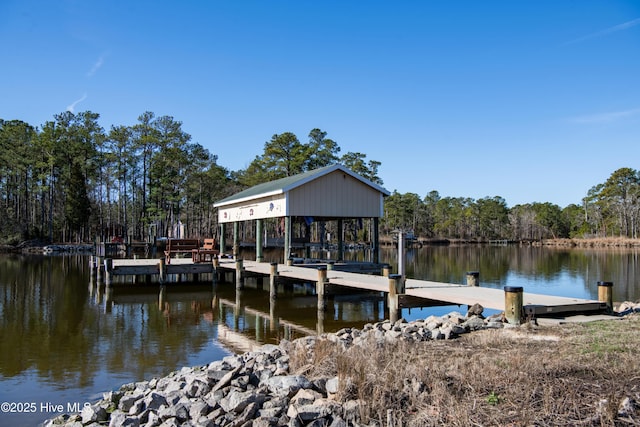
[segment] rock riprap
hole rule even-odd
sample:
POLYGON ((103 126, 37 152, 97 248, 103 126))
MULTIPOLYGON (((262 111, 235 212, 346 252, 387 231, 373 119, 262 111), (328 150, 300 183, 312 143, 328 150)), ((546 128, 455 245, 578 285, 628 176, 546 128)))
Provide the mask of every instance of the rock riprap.
MULTIPOLYGON (((284 341, 277 345, 267 344, 252 352, 229 356, 204 366, 183 368, 164 377, 124 385, 115 391, 104 393, 103 399, 85 407, 80 413, 59 415, 45 424, 49 427, 61 425, 69 427, 126 426, 164 427, 175 426, 233 427, 248 426, 352 426, 363 425, 359 417, 362 400, 339 401, 335 399, 340 387, 338 377, 309 380, 306 376, 293 374, 289 368, 289 355, 301 347, 309 353, 318 340, 329 340, 346 349, 352 346, 392 343, 399 341, 415 342, 433 340, 450 339, 475 330, 504 327, 503 316, 498 314, 484 319, 482 306, 475 305, 464 316, 456 311, 443 316, 431 316, 426 319, 408 322, 403 319, 394 322, 386 321, 365 325, 362 329, 348 328, 332 333, 300 338, 292 342, 284 341)), ((620 307, 627 312, 640 311, 640 306, 629 303, 620 307)))

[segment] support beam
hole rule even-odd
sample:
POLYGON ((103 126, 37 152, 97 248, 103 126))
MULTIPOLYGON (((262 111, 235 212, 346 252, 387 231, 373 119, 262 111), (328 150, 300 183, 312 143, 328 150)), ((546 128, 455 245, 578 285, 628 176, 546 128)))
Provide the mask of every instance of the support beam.
POLYGON ((113 278, 112 279, 113 260, 110 258, 105 258, 104 261, 105 279, 105 283, 106 287, 111 287, 113 278))
POLYGON ((263 251, 263 219, 257 219, 256 222, 256 262, 264 262, 263 251))
POLYGON ((224 254, 226 249, 226 244, 225 227, 225 223, 221 223, 220 226, 220 235, 219 239, 220 249, 220 254, 224 254))
POLYGON ((277 320, 275 314, 276 308, 277 290, 277 286, 276 279, 278 274, 277 267, 278 265, 275 261, 270 264, 271 269, 270 270, 269 300, 270 304, 270 330, 277 330, 277 320))
POLYGON ((239 223, 240 222, 236 221, 233 224, 233 255, 234 259, 237 259, 239 255, 239 223))
POLYGON ((337 220, 337 235, 338 245, 337 260, 341 262, 344 258, 344 248, 343 227, 343 218, 342 220, 341 218, 337 220))
POLYGON ((291 217, 287 216, 285 216, 285 220, 284 241, 284 257, 285 263, 290 258, 291 254, 291 217))
POLYGON ((236 259, 236 290, 241 289, 244 287, 243 274, 243 259, 236 259))
POLYGON ((372 258, 371 262, 376 263, 380 263, 380 253, 379 246, 380 248, 379 239, 379 218, 375 217, 373 219, 373 228, 372 232, 373 236, 372 241, 372 258))

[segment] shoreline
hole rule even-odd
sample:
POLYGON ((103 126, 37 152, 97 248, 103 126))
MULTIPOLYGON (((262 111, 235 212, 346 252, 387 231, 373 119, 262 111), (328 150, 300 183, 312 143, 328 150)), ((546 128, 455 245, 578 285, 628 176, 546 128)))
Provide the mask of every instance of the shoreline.
MULTIPOLYGON (((266 344, 254 351, 229 356, 204 366, 186 367, 162 377, 124 385, 117 390, 105 392, 102 399, 83 408, 81 412, 60 415, 43 423, 47 427, 62 426, 69 427, 109 425, 149 426, 222 426, 246 427, 279 426, 396 426, 412 420, 408 425, 439 425, 438 421, 426 422, 423 417, 430 415, 406 413, 392 395, 373 396, 365 391, 367 382, 378 380, 387 385, 383 372, 361 372, 358 366, 359 361, 379 358, 384 353, 396 354, 399 359, 416 351, 420 354, 431 346, 449 353, 448 345, 468 347, 460 338, 477 335, 482 343, 482 333, 513 338, 520 342, 524 339, 559 341, 535 324, 509 325, 500 314, 483 318, 481 306, 473 306, 465 316, 457 312, 410 322, 401 319, 392 324, 389 320, 365 325, 362 329, 346 328, 337 332, 282 341, 279 345, 266 344), (380 398, 385 404, 386 424, 371 414, 380 413, 380 398), (328 370, 323 366, 327 363, 334 368, 328 370)), ((402 375, 394 374, 394 380, 406 384, 406 398, 423 395, 432 385, 418 380, 419 375, 406 372, 402 375)), ((618 307, 620 320, 640 311, 640 304, 625 302, 618 307)), ((488 401, 490 405, 498 404, 500 397, 492 392, 488 401)), ((408 365, 399 360, 405 369, 408 365)))

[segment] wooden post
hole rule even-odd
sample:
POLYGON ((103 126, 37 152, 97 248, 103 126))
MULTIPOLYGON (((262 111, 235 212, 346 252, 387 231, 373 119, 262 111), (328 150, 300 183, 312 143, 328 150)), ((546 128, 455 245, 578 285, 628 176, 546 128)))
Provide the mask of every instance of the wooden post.
POLYGON ((318 267, 318 280, 316 286, 316 290, 318 298, 318 303, 317 307, 320 312, 320 310, 324 311, 326 307, 325 304, 325 285, 327 282, 327 268, 323 266, 318 267))
POLYGON ((240 222, 236 221, 233 224, 233 255, 234 259, 237 259, 239 255, 239 223, 240 222))
POLYGON ((405 239, 405 235, 402 231, 398 233, 398 252, 397 256, 398 262, 398 274, 403 278, 400 280, 404 281, 406 277, 405 258, 406 258, 405 239))
POLYGON ((384 264, 382 267, 382 276, 385 277, 389 277, 389 276, 391 273, 391 266, 388 264, 384 264))
POLYGON ((376 263, 380 263, 379 236, 379 218, 374 216, 373 221, 373 228, 372 232, 373 236, 372 241, 373 248, 372 249, 372 258, 371 262, 376 263))
POLYGON ((390 315, 389 316, 391 322, 395 322, 398 320, 399 310, 400 312, 398 293, 402 280, 402 276, 398 274, 393 274, 388 276, 388 288, 389 286, 388 295, 388 302, 390 315))
POLYGON ((243 287, 243 260, 241 259, 236 259, 236 289, 242 289, 243 287))
POLYGON ((598 288, 598 301, 607 303, 607 309, 610 313, 613 309, 613 282, 601 281, 597 282, 598 288))
POLYGON ((317 325, 316 330, 319 335, 324 333, 324 323, 326 306, 325 295, 325 285, 327 282, 327 269, 324 265, 318 268, 318 280, 316 285, 317 299, 318 297, 317 306, 317 325))
POLYGON ((291 219, 289 216, 285 216, 285 223, 284 228, 285 226, 284 235, 284 259, 287 260, 290 258, 291 254, 291 240, 292 242, 291 235, 291 219))
POLYGON ((520 325, 523 317, 523 287, 506 286, 504 287, 505 299, 505 315, 506 319, 509 324, 520 325))
POLYGON ((165 259, 164 258, 160 258, 158 262, 158 280, 160 284, 164 284, 166 281, 167 276, 166 271, 165 259))
POLYGON ((225 227, 225 223, 221 223, 220 226, 220 237, 219 241, 220 247, 220 253, 221 255, 225 253, 226 245, 225 227))
POLYGON ((256 262, 264 262, 263 251, 263 220, 259 218, 256 222, 256 262))
POLYGON ((270 304, 270 330, 274 331, 277 327, 275 316, 276 299, 277 295, 277 289, 276 278, 278 274, 277 269, 278 264, 275 261, 270 264, 271 269, 270 270, 269 300, 270 304))
POLYGON ((113 260, 110 258, 105 258, 104 262, 105 274, 105 285, 109 288, 112 284, 112 274, 111 274, 113 267, 113 260))
POLYGON ((337 221, 337 242, 338 246, 337 259, 339 261, 343 261, 344 259, 344 246, 343 225, 343 221, 340 217, 337 221))
POLYGON ((216 254, 212 255, 213 273, 213 279, 214 283, 221 281, 221 278, 219 266, 219 258, 216 254))
POLYGON ((466 273, 466 277, 467 285, 470 286, 479 286, 479 272, 475 271, 471 271, 466 273))

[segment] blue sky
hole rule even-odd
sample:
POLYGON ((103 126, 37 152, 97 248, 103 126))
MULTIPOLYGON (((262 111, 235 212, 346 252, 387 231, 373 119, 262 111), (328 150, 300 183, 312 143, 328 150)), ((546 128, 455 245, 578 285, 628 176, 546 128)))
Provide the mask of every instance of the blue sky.
POLYGON ((509 206, 528 202, 579 203, 593 185, 604 182, 618 167, 640 168, 640 1, 578 1, 259 1, 3 0, 0 4, 0 38, 2 45, 0 76, 0 119, 20 119, 38 127, 65 110, 97 112, 106 131, 113 125, 133 125, 144 111, 173 116, 196 141, 218 156, 219 164, 231 170, 244 169, 274 133, 293 132, 305 143, 312 128, 320 128, 339 144, 343 153, 353 151, 382 162, 379 174, 388 190, 415 193, 422 197, 434 189, 443 196, 480 198, 502 196, 509 206))

